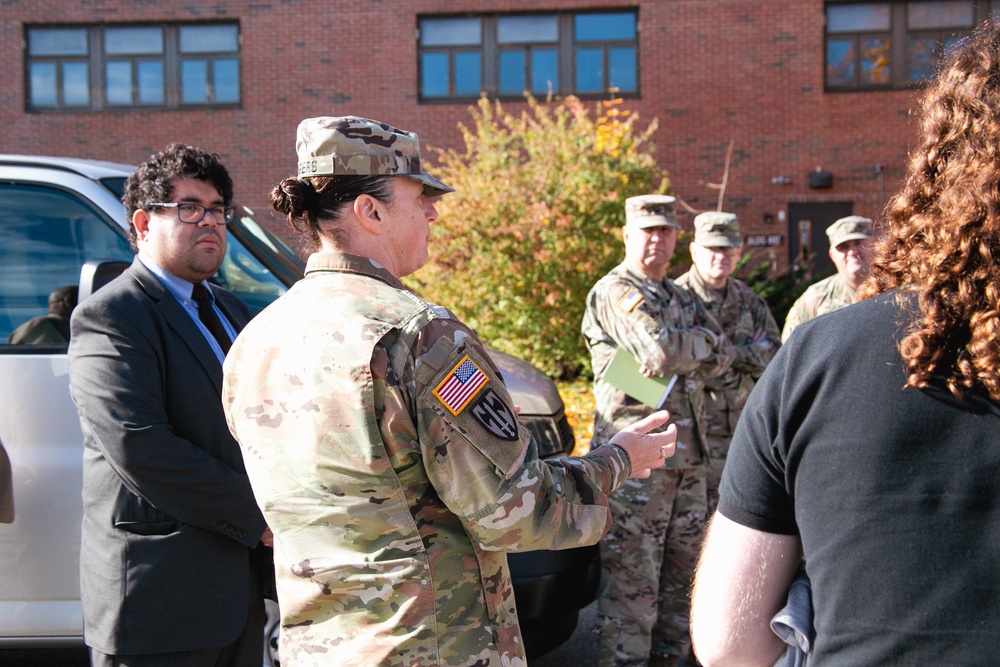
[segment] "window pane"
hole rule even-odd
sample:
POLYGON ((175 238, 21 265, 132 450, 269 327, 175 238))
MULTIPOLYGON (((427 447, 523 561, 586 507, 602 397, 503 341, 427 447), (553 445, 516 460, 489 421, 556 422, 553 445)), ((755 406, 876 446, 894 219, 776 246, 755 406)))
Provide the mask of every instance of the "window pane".
POLYGON ((954 53, 954 50, 962 44, 967 36, 968 35, 954 35, 946 38, 944 41, 944 54, 949 56, 954 53))
POLYGON ((525 81, 525 70, 526 52, 522 50, 512 51, 508 50, 500 52, 500 73, 499 90, 501 94, 521 94, 526 90, 525 81))
POLYGON ((850 86, 855 84, 856 69, 853 45, 855 41, 848 39, 829 39, 827 43, 827 68, 826 81, 828 86, 850 86))
POLYGON ((251 312, 258 313, 288 289, 273 272, 253 255, 239 238, 230 232, 228 237, 225 255, 222 264, 213 280, 233 293, 250 308, 251 312))
POLYGON ((0 344, 6 341, 13 328, 47 311, 48 293, 61 286, 79 284, 81 265, 89 259, 106 257, 131 261, 133 255, 125 238, 87 205, 75 196, 54 188, 35 186, 0 184, 0 198, 4 203, 0 216, 0 344))
POLYGON ((203 60, 188 60, 181 63, 181 81, 182 103, 207 103, 207 63, 203 60))
POLYGON ((105 70, 106 80, 106 100, 109 105, 130 105, 132 101, 132 70, 130 61, 107 62, 105 70))
POLYGON ((972 27, 974 19, 974 9, 972 0, 952 0, 950 1, 912 1, 907 6, 907 24, 910 29, 919 29, 958 27, 972 27))
POLYGON ((64 104, 68 106, 89 106, 89 66, 85 63, 63 63, 62 67, 64 104))
POLYGON ((205 26, 184 26, 179 28, 179 48, 181 53, 204 53, 235 52, 239 51, 238 40, 238 30, 236 25, 207 25, 205 26))
POLYGON ((918 81, 932 77, 934 73, 933 64, 938 46, 937 41, 930 37, 911 37, 908 42, 907 52, 908 64, 908 77, 910 81, 918 81))
POLYGON ((33 63, 30 67, 30 93, 32 106, 56 106, 56 65, 52 63, 33 63))
POLYGON ((626 39, 631 40, 636 38, 635 14, 630 13, 606 13, 602 14, 580 14, 575 16, 575 41, 614 40, 626 39))
POLYGON ((609 64, 610 86, 624 92, 636 92, 637 86, 636 50, 632 48, 610 48, 609 53, 609 64))
POLYGON ((235 59, 217 59, 213 63, 214 102, 219 103, 234 103, 239 102, 239 62, 235 59))
POLYGON ((531 16, 502 16, 497 19, 497 35, 499 44, 516 43, 531 43, 554 42, 558 41, 558 28, 557 17, 553 15, 531 16))
POLYGON ((537 94, 546 94, 550 91, 554 93, 558 91, 558 57, 556 49, 533 49, 531 60, 531 92, 537 94))
POLYGON ((479 95, 482 89, 481 80, 481 58, 478 52, 467 52, 454 54, 455 72, 455 94, 460 96, 467 95, 479 95))
POLYGON ((889 42, 888 38, 872 38, 863 40, 861 44, 861 67, 862 83, 876 85, 889 83, 890 75, 889 42))
POLYGON ((421 96, 426 97, 445 97, 449 95, 448 56, 444 53, 430 53, 421 55, 421 96))
POLYGON ((889 3, 865 3, 827 6, 827 33, 866 31, 882 31, 890 29, 890 8, 889 3))
POLYGON ((928 37, 911 37, 908 41, 907 49, 908 77, 910 81, 917 81, 932 77, 934 72, 933 65, 933 59, 937 45, 936 39, 928 37))
POLYGON ((162 61, 144 61, 138 63, 138 100, 139 104, 156 105, 163 104, 165 100, 164 95, 164 70, 162 61))
POLYGON ((907 60, 908 64, 907 75, 909 81, 920 81, 932 78, 935 72, 935 67, 946 54, 951 54, 956 47, 961 44, 964 38, 963 36, 952 36, 945 39, 943 45, 937 39, 927 36, 921 37, 915 36, 908 39, 907 50, 907 60))
POLYGON ((31 56, 87 55, 88 51, 87 40, 87 33, 85 29, 29 29, 28 34, 28 51, 31 56))
POLYGON ((105 53, 110 55, 133 54, 158 54, 163 53, 163 32, 161 27, 127 27, 125 28, 106 28, 104 32, 104 47, 105 53))
POLYGON ((424 19, 420 21, 420 43, 424 46, 440 46, 477 45, 481 43, 481 20, 475 16, 470 18, 442 19, 424 19))
POLYGON ((602 50, 594 48, 576 50, 576 91, 581 93, 588 92, 604 92, 602 61, 602 50))

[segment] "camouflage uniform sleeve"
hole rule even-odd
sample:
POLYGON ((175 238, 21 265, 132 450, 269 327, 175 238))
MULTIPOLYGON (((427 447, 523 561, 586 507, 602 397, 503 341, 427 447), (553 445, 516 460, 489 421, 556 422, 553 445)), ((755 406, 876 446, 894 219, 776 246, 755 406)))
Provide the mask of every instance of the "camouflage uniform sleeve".
POLYGON ((751 308, 755 331, 754 340, 744 345, 736 346, 736 358, 733 364, 735 370, 748 374, 755 379, 759 378, 781 345, 781 334, 775 321, 766 303, 747 288, 749 297, 752 301, 751 308))
POLYGON ((626 281, 611 281, 602 289, 596 289, 591 292, 589 306, 603 329, 616 345, 629 351, 643 367, 660 376, 689 375, 703 366, 710 369, 719 343, 720 335, 702 326, 685 327, 679 319, 659 313, 660 304, 652 304, 647 299, 634 296, 639 292, 626 281))
MULTIPOLYGON (((724 332, 723 328, 716 318, 706 309, 700 299, 692 293, 692 301, 695 314, 695 321, 699 327, 713 336, 714 341, 707 357, 701 364, 686 375, 690 379, 704 381, 721 375, 730 369, 736 357, 736 349, 724 332)), ((685 289, 679 286, 678 289, 685 289)))
POLYGON ((809 311, 809 295, 804 293, 795 301, 786 318, 781 335, 781 343, 786 342, 794 329, 799 325, 811 318, 809 311))
POLYGON ((484 549, 511 551, 566 548, 595 543, 611 525, 607 494, 622 484, 631 472, 625 453, 617 447, 602 447, 583 457, 540 461, 531 433, 518 422, 510 396, 486 350, 471 332, 453 320, 436 320, 423 328, 415 345, 412 391, 417 435, 428 478, 442 501, 463 523, 470 536, 484 549))

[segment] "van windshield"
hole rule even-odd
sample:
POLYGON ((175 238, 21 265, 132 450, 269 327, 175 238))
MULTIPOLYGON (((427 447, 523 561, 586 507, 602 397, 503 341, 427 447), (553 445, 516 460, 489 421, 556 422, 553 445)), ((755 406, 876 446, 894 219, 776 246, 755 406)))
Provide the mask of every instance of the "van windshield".
POLYGON ((227 226, 228 236, 226 256, 219 271, 212 280, 237 295, 256 314, 282 294, 303 275, 304 264, 286 244, 256 221, 250 209, 237 205, 238 216, 227 226))

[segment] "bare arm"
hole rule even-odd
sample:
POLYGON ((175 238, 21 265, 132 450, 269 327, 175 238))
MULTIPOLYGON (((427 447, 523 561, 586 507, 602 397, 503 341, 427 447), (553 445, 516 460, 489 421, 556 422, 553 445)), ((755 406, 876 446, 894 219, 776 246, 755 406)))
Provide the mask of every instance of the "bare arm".
POLYGON ((764 533, 735 523, 717 512, 714 516, 702 552, 696 574, 692 599, 691 630, 695 652, 700 662, 707 667, 737 665, 741 667, 772 666, 787 646, 771 630, 769 624, 771 617, 784 606, 789 586, 793 580, 801 559, 801 543, 797 536, 764 533))

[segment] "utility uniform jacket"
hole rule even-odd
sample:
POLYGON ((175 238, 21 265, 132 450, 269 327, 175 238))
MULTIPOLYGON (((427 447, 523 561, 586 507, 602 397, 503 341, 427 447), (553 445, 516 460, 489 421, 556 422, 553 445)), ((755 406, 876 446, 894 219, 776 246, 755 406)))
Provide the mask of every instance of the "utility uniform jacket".
POLYGON ((596 405, 593 446, 603 445, 618 431, 653 412, 651 408, 627 395, 603 380, 604 373, 617 348, 622 347, 632 354, 640 365, 660 376, 679 375, 665 405, 678 429, 676 454, 665 462, 667 468, 687 468, 703 465, 705 456, 704 381, 723 374, 734 360, 733 346, 722 332, 720 326, 693 295, 667 278, 657 282, 622 263, 598 281, 589 293, 581 330, 591 355, 595 381, 594 389, 596 405))
POLYGON ((787 315, 781 337, 782 342, 786 341, 795 327, 809 320, 845 307, 855 302, 855 292, 844 282, 839 273, 811 285, 795 302, 787 315))
POLYGON ((224 397, 230 426, 242 447, 255 493, 274 536, 282 631, 282 665, 361 665, 526 665, 505 552, 573 547, 597 542, 611 524, 606 497, 631 474, 627 456, 618 447, 605 447, 584 457, 540 461, 530 432, 520 424, 500 374, 475 334, 446 309, 423 302, 387 271, 367 258, 327 252, 310 257, 305 278, 256 318, 235 344, 227 358, 224 397))
POLYGON ((709 435, 731 436, 740 413, 755 383, 780 347, 780 331, 765 301, 740 280, 730 277, 722 290, 717 290, 707 285, 695 266, 676 280, 677 284, 691 291, 715 319, 734 346, 735 359, 731 367, 723 374, 705 381, 707 431, 709 435))

